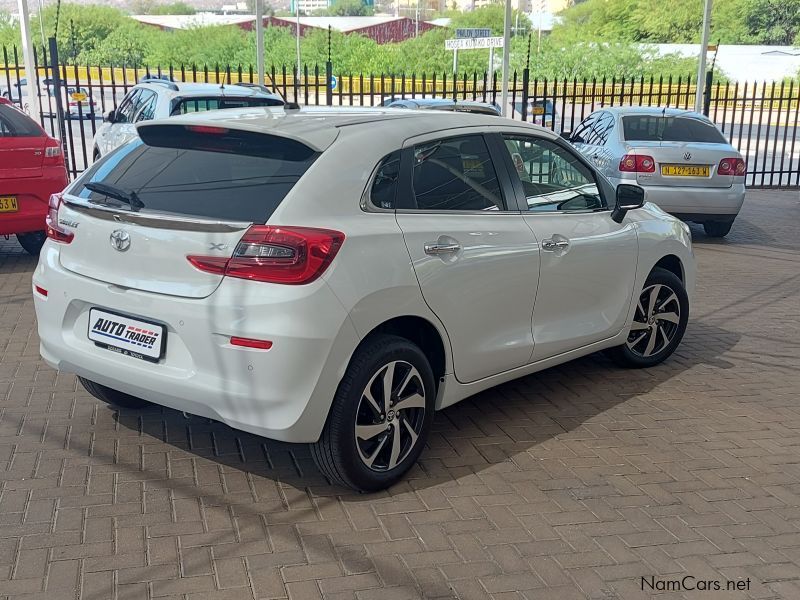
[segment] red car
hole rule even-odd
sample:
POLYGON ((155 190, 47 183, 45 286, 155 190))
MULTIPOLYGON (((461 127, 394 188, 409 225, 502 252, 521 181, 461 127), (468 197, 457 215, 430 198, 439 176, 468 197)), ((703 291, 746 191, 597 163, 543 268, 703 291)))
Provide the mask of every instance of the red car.
POLYGON ((45 225, 50 195, 61 191, 66 187, 68 180, 60 141, 51 137, 34 121, 4 98, 0 98, 0 235, 15 234, 23 248, 31 254, 38 254, 46 238, 45 225))

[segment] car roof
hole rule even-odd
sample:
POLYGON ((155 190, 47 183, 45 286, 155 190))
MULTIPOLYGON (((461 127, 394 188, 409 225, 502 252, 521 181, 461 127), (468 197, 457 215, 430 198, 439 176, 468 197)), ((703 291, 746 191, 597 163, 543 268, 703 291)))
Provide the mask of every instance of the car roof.
POLYGON ((206 83, 190 83, 169 81, 162 79, 149 79, 137 83, 135 87, 150 89, 174 97, 206 97, 210 96, 245 97, 272 97, 282 99, 276 94, 269 93, 258 87, 230 84, 226 85, 206 83))
POLYGON ((657 116, 661 115, 670 116, 683 116, 697 118, 707 121, 707 117, 699 113, 687 109, 656 107, 628 106, 620 107, 603 107, 594 112, 605 111, 620 116, 644 115, 657 116))
POLYGON ((466 112, 472 111, 487 114, 500 115, 500 108, 493 104, 479 101, 463 100, 456 100, 444 98, 407 98, 405 99, 396 99, 386 106, 388 108, 399 105, 407 105, 425 109, 452 108, 466 112))
MULTIPOLYGON (((342 132, 361 130, 381 124, 383 129, 381 135, 393 135, 402 140, 427 133, 461 127, 480 126, 497 126, 500 121, 497 116, 463 112, 420 110, 403 110, 384 108, 306 108, 299 110, 276 110, 265 107, 251 107, 191 113, 165 119, 143 122, 136 126, 140 131, 145 128, 161 126, 202 125, 242 130, 295 139, 318 151, 326 150, 342 132)), ((541 128, 508 119, 504 124, 516 128, 524 127, 540 132, 546 131, 541 128)))

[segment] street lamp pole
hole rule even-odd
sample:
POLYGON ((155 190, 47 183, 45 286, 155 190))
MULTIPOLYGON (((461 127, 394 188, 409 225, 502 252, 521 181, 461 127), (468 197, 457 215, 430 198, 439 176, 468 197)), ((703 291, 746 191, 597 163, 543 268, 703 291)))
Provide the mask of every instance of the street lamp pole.
POLYGON ((296 12, 296 44, 297 66, 295 83, 297 86, 301 71, 301 61, 300 38, 300 13, 299 0, 294 0, 295 4, 296 12))
POLYGON ((256 49, 256 57, 258 76, 257 84, 265 85, 265 70, 264 47, 263 13, 263 0, 256 0, 256 49))
POLYGON ((511 0, 505 0, 504 35, 501 90, 501 110, 504 117, 508 115, 508 87, 509 73, 510 51, 510 32, 512 15, 511 4, 511 0))
MULTIPOLYGON (((30 20, 27 0, 18 0, 21 35, 23 43, 23 56, 25 72, 29 114, 36 120, 39 116, 39 102, 37 91, 36 80, 38 76, 34 59, 34 53, 30 31, 30 20)), ((19 87, 20 103, 23 104, 22 99, 22 89, 19 87)))
POLYGON ((696 84, 695 107, 695 112, 702 112, 703 106, 703 101, 706 78, 706 60, 710 34, 710 24, 711 18, 712 0, 705 0, 705 4, 703 26, 697 78, 696 84))

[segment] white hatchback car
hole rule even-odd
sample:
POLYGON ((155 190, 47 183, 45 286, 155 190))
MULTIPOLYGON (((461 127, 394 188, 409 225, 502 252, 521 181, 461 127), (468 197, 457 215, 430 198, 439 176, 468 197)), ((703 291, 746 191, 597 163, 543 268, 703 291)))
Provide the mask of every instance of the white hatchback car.
POLYGON ((43 359, 52 367, 77 374, 88 391, 101 400, 128 408, 150 402, 219 420, 236 428, 279 440, 310 443, 319 468, 333 481, 362 490, 377 490, 395 483, 419 457, 435 412, 489 387, 603 349, 625 366, 654 366, 676 350, 686 327, 696 270, 687 226, 645 201, 641 187, 620 185, 616 191, 581 155, 553 133, 535 126, 476 114, 386 110, 302 110, 272 115, 266 108, 210 112, 139 125, 139 138, 102 159, 51 201, 48 235, 32 282, 43 359))

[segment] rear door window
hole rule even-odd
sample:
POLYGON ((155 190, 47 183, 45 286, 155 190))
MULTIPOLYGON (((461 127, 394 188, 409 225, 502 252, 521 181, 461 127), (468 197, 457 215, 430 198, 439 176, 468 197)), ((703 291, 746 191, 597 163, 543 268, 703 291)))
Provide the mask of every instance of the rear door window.
POLYGON ((694 117, 678 117, 654 115, 631 115, 622 118, 623 132, 626 141, 669 141, 709 143, 727 143, 727 141, 712 122, 694 117))
POLYGON ((138 108, 140 96, 142 89, 133 89, 130 93, 122 102, 118 110, 115 112, 114 119, 114 124, 131 123, 133 120, 133 116, 138 108))
POLYGON ((43 133, 36 123, 26 115, 17 109, 9 105, 2 104, 0 107, 0 137, 41 137, 43 133))
POLYGON ((370 195, 370 201, 375 207, 385 209, 392 209, 396 208, 396 198, 400 174, 401 151, 395 151, 384 159, 379 166, 377 170, 371 186, 370 195))
POLYGON ((189 98, 179 99, 170 113, 174 115, 233 108, 258 107, 283 106, 284 103, 280 100, 274 98, 264 97, 207 97, 203 98, 189 98))
POLYGON ((218 133, 208 133, 206 128, 187 126, 162 126, 139 129, 140 138, 119 148, 96 163, 71 187, 70 193, 97 203, 129 210, 129 205, 86 188, 85 183, 94 182, 109 185, 128 194, 132 192, 143 205, 142 212, 156 211, 201 218, 260 223, 266 222, 288 193, 320 154, 298 141, 250 132, 220 129, 218 133))

